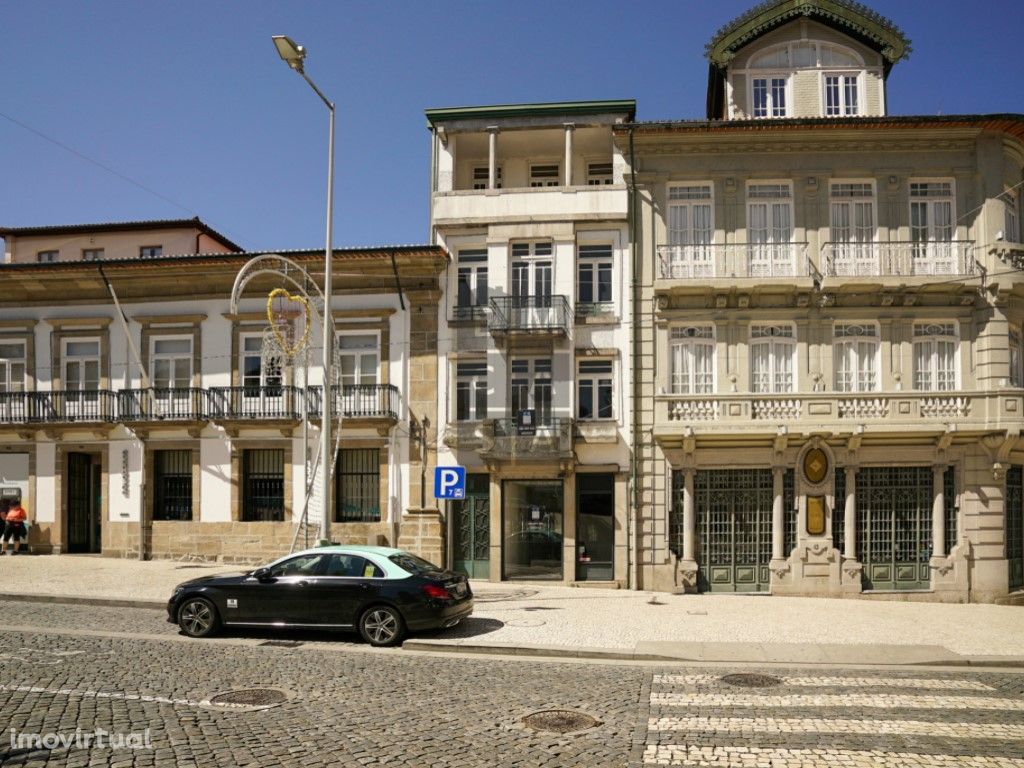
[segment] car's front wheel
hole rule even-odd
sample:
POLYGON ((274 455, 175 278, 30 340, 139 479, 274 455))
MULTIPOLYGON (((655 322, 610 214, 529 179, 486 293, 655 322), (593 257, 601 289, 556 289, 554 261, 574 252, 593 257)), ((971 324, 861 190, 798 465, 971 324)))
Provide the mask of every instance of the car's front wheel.
POLYGON ((371 607, 362 614, 359 624, 360 634, 366 642, 375 647, 383 647, 395 645, 401 641, 405 633, 404 621, 397 609, 389 606, 380 605, 371 607))
POLYGON ((183 632, 188 636, 198 638, 206 637, 212 634, 219 628, 220 620, 216 608, 209 600, 199 597, 193 597, 185 600, 180 607, 178 613, 178 623, 183 632))

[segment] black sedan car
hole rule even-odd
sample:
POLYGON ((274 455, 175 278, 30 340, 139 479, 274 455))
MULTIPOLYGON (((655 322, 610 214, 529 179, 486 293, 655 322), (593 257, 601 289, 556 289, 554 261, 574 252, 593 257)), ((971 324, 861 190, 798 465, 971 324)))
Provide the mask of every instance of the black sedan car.
POLYGON ((272 627, 358 631, 368 643, 377 647, 399 644, 407 631, 451 627, 473 612, 473 597, 467 577, 444 570, 412 554, 398 549, 369 546, 328 546, 292 554, 247 573, 202 577, 177 585, 167 605, 168 621, 178 624, 186 635, 206 638, 223 626, 272 627))

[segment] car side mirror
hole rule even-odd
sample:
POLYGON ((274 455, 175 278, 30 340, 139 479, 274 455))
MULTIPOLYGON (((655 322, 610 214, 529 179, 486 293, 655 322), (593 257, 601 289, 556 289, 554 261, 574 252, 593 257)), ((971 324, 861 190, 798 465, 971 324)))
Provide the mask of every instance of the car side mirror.
POLYGON ((263 567, 254 570, 252 575, 258 582, 267 582, 273 579, 270 569, 263 567))

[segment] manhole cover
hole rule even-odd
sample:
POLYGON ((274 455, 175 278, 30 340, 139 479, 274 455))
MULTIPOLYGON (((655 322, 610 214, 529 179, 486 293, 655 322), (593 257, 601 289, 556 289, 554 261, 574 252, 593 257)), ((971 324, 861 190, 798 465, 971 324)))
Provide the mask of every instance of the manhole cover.
POLYGON ((258 644, 263 647, 295 648, 302 645, 302 641, 290 640, 268 640, 258 644))
POLYGON ((504 591, 474 591, 473 597, 475 602, 493 602, 519 600, 531 597, 539 593, 535 590, 515 590, 506 592, 504 591))
POLYGON ((545 731, 563 734, 588 729, 601 724, 598 720, 588 714, 565 710, 549 710, 533 713, 523 718, 524 724, 534 730, 545 731))
POLYGON ((769 687, 781 684, 781 679, 773 676, 755 673, 738 673, 726 675, 721 678, 722 682, 732 686, 745 687, 769 687))
POLYGON ((211 705, 221 706, 260 707, 279 704, 287 701, 288 697, 283 691, 275 689, 255 688, 251 689, 241 689, 217 694, 208 699, 211 705))

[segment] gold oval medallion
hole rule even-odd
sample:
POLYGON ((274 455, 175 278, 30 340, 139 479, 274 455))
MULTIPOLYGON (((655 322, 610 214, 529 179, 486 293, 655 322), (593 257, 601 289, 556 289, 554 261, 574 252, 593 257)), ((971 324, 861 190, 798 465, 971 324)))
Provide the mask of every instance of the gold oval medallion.
POLYGON ((815 485, 823 482, 827 474, 829 467, 828 457, 822 449, 818 448, 814 448, 806 452, 803 463, 803 469, 807 481, 815 485))

